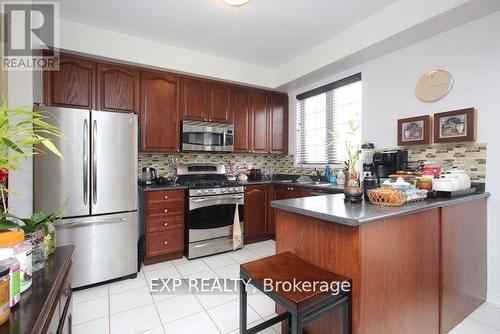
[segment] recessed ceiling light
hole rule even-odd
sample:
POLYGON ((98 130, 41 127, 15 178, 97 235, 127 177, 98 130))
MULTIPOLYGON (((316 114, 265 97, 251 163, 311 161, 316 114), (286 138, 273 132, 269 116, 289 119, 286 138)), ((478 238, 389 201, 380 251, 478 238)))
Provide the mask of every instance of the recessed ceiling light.
POLYGON ((247 3, 252 0, 220 0, 223 2, 229 5, 234 6, 241 6, 247 3))

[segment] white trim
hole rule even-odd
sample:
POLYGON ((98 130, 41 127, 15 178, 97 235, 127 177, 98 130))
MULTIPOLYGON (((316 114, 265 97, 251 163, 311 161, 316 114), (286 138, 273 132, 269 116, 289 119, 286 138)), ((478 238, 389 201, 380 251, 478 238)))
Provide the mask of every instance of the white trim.
POLYGON ((500 308, 500 294, 495 292, 493 292, 490 290, 488 291, 487 292, 487 301, 490 303, 494 304, 500 308))

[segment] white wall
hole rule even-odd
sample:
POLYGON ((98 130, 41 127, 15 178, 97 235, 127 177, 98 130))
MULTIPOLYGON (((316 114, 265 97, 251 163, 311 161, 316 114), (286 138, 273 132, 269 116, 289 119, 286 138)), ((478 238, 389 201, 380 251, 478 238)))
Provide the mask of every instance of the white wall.
POLYGON ((328 77, 312 85, 290 92, 290 152, 294 152, 295 125, 294 112, 296 94, 358 72, 362 72, 363 80, 363 140, 374 142, 380 148, 397 146, 397 119, 407 117, 430 114, 472 106, 478 108, 478 142, 487 143, 487 190, 492 192, 488 210, 488 299, 500 305, 500 226, 498 217, 500 216, 500 173, 500 158, 499 131, 497 125, 500 120, 500 39, 498 35, 500 28, 500 11, 485 17, 356 67, 342 73, 333 73, 328 77), (447 69, 454 77, 454 87, 446 97, 436 103, 423 103, 414 96, 415 84, 419 77, 428 70, 438 68, 447 69))

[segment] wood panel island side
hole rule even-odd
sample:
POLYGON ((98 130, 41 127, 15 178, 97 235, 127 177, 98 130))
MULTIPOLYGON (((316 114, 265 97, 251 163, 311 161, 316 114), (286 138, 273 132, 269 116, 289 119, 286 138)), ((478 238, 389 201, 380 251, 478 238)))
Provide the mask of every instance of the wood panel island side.
MULTIPOLYGON (((487 204, 488 192, 453 199, 434 199, 397 208, 386 208, 374 206, 368 203, 356 204, 345 204, 342 195, 331 195, 275 201, 271 204, 275 209, 276 241, 277 253, 288 251, 321 268, 352 278, 353 303, 352 308, 353 333, 374 334, 396 334, 447 333, 486 300, 486 248, 487 204)), ((334 334, 341 325, 341 316, 333 313, 308 325, 303 333, 316 334, 334 334)))

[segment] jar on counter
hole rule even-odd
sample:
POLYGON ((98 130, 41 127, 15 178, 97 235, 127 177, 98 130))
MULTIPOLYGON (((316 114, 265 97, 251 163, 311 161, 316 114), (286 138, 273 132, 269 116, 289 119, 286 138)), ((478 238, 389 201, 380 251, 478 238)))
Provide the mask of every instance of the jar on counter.
POLYGON ((9 279, 10 268, 4 266, 0 266, 0 326, 4 323, 9 320, 10 315, 9 296, 9 279))
POLYGON ((20 289, 21 293, 27 290, 32 284, 32 246, 30 241, 24 241, 24 233, 21 229, 20 231, 16 231, 6 232, 0 233, 0 247, 8 247, 14 249, 14 257, 19 261, 20 267, 20 289))
POLYGON ((9 305, 11 308, 18 304, 20 299, 21 294, 20 287, 20 265, 18 260, 14 258, 14 248, 0 248, 0 266, 9 267, 10 270, 9 275, 9 305))

